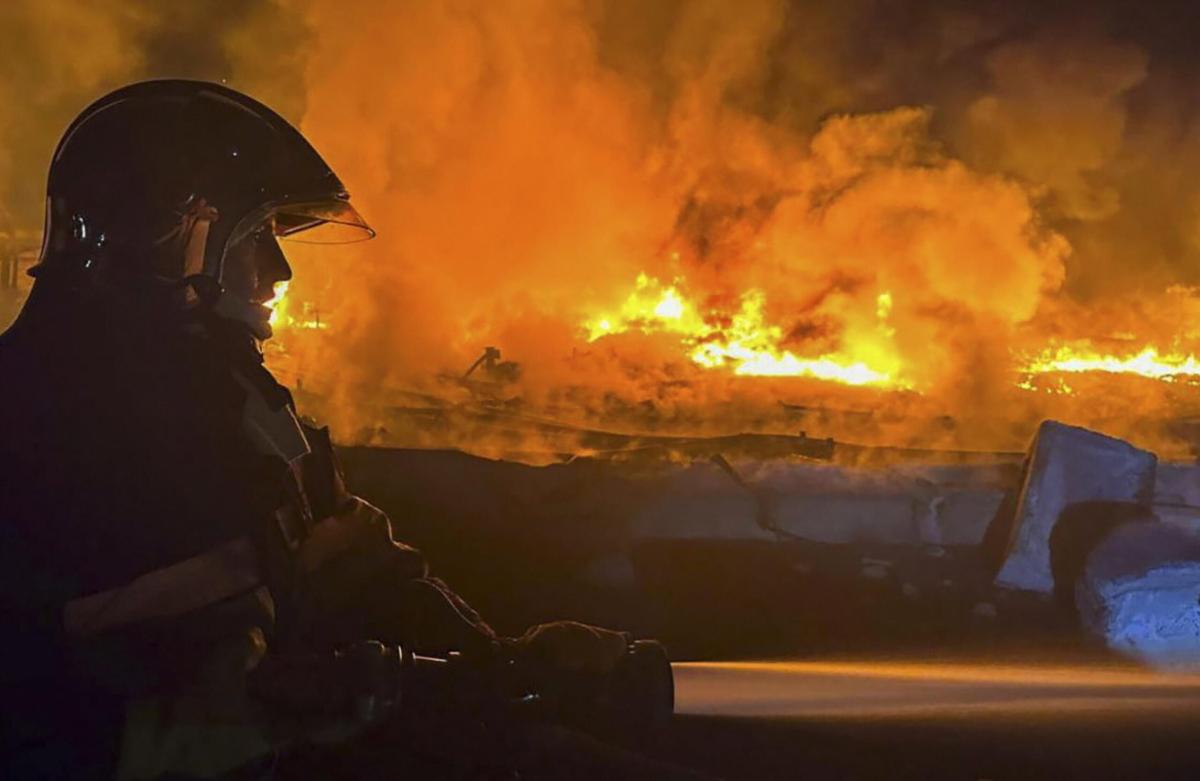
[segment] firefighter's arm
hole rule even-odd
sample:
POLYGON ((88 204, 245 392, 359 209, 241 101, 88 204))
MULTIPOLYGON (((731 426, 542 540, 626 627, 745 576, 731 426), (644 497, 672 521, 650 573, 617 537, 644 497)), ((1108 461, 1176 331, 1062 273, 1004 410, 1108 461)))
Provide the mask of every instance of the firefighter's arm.
POLYGON ((302 423, 302 427, 311 452, 302 458, 300 466, 304 492, 314 523, 299 552, 298 564, 303 573, 321 573, 321 578, 332 578, 331 586, 347 579, 351 581, 385 566, 401 579, 425 576, 425 563, 418 550, 395 540, 390 520, 383 511, 349 492, 343 473, 331 443, 328 428, 318 428, 302 423), (357 574, 348 570, 360 570, 357 574))
POLYGON ((317 586, 312 599, 329 601, 319 612, 344 618, 326 623, 325 630, 333 635, 361 632, 366 637, 404 643, 426 652, 436 653, 448 650, 479 653, 500 645, 542 663, 568 670, 600 672, 612 667, 624 654, 629 642, 625 634, 570 621, 559 621, 533 627, 521 637, 503 641, 469 605, 442 581, 429 577, 419 552, 395 540, 387 514, 349 492, 326 430, 304 426, 312 452, 303 461, 305 486, 315 517, 330 516, 317 523, 300 553, 301 565, 317 586), (336 626, 351 614, 366 622, 336 626))
POLYGON ((517 651, 533 661, 565 671, 594 674, 610 673, 628 652, 630 639, 628 634, 573 621, 556 621, 531 627, 526 633, 512 642, 517 651))

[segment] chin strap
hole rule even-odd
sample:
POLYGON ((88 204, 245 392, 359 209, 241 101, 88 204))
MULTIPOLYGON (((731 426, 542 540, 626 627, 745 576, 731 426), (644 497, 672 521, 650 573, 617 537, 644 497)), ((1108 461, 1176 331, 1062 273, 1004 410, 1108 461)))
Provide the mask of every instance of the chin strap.
POLYGON ((204 315, 211 315, 226 321, 247 332, 256 339, 261 341, 269 338, 274 334, 269 322, 269 316, 264 316, 264 306, 230 296, 217 281, 204 274, 196 274, 185 278, 179 283, 190 305, 189 309, 198 311, 201 320, 207 319, 204 315))
POLYGON ((194 197, 179 211, 179 220, 171 230, 156 240, 155 244, 163 249, 167 257, 181 259, 182 271, 182 286, 186 305, 199 307, 213 312, 221 317, 241 323, 259 340, 270 338, 272 331, 268 318, 263 316, 263 306, 231 297, 212 276, 204 273, 205 258, 211 225, 220 218, 220 212, 202 197, 194 197))
POLYGON ((203 311, 211 311, 225 292, 222 287, 215 279, 207 275, 198 273, 187 276, 179 282, 179 287, 185 291, 185 295, 190 299, 188 303, 203 311))

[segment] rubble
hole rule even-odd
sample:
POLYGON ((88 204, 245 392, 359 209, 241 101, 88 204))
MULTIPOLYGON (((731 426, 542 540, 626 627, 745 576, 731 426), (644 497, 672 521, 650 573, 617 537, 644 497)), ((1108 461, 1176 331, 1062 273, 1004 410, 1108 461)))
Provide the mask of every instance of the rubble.
POLYGON ((1156 471, 1155 502, 1186 506, 1200 507, 1200 468, 1195 464, 1173 463, 1160 463, 1156 471))
POLYGON ((1082 625, 1088 633, 1101 640, 1112 650, 1139 661, 1161 668, 1200 667, 1200 534, 1172 523, 1143 523, 1122 526, 1114 530, 1091 552, 1082 576, 1076 585, 1075 599, 1082 625))
POLYGON ((1015 469, 990 465, 942 466, 902 469, 865 469, 829 465, 768 462, 741 462, 727 470, 709 462, 698 461, 680 469, 658 487, 656 498, 637 512, 632 525, 635 536, 651 538, 740 539, 776 540, 775 528, 785 537, 830 544, 873 544, 927 546, 977 546, 1006 491, 1015 481, 1015 469))
MULTIPOLYGON (((1174 525, 1196 533, 1200 533, 1200 503, 1191 505, 1172 503, 1161 503, 1156 496, 1156 501, 1152 508, 1155 517, 1163 523, 1174 525)), ((1200 476, 1193 474, 1191 479, 1200 484, 1200 476)))
POLYGON ((1070 505, 1084 501, 1131 501, 1149 504, 1155 489, 1157 457, 1126 442, 1085 429, 1044 420, 1033 440, 1015 509, 1011 516, 997 515, 995 536, 1004 546, 1004 559, 994 580, 998 586, 1050 594, 1054 587, 1050 550, 1051 533, 1061 514, 1070 505))
MULTIPOLYGON (((1172 610, 1182 617, 1200 594, 1200 584, 1187 596, 1190 551, 1161 555, 1167 574, 1148 556, 1142 570, 1101 577, 1128 525, 1168 527, 1200 539, 1200 466, 1167 464, 1157 469, 1154 456, 1111 437, 1048 422, 1036 437, 1023 482, 1017 461, 868 465, 792 459, 712 458, 618 461, 591 458, 538 467, 450 452, 347 448, 340 451, 358 487, 391 510, 400 531, 502 624, 517 626, 563 614, 584 615, 601 624, 615 616, 698 654, 827 647, 834 650, 877 644, 972 643, 1080 642, 1079 627, 1039 592, 998 586, 983 538, 1005 494, 1020 498, 1022 529, 1008 513, 1009 575, 1023 556, 1048 590, 1089 573, 1090 633, 1117 648, 1133 630, 1126 599, 1137 591, 1166 626, 1172 610), (522 613, 523 594, 548 613, 522 613)), ((1063 603, 1075 611, 1076 593, 1062 592, 1063 603)))
POLYGON ((757 524, 758 503, 753 495, 733 481, 723 469, 711 462, 699 461, 674 471, 659 483, 655 492, 633 515, 631 526, 634 538, 679 539, 746 539, 774 541, 775 536, 757 524))
POLYGON ((1075 604, 1075 587, 1084 570, 1091 553, 1114 529, 1136 523, 1157 522, 1158 518, 1147 506, 1134 502, 1096 501, 1084 501, 1071 504, 1060 514, 1050 537, 1050 555, 1055 597, 1060 607, 1073 612, 1075 604))

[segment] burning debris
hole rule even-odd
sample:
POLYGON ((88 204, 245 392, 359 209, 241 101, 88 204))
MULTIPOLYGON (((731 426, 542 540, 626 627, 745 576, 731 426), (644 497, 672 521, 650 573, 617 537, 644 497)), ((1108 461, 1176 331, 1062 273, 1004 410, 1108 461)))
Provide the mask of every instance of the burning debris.
MULTIPOLYGON (((783 347, 784 333, 782 327, 765 322, 766 295, 760 290, 750 290, 741 295, 736 312, 724 312, 714 308, 702 313, 694 303, 684 298, 676 285, 666 287, 642 274, 638 278, 636 287, 616 314, 599 316, 585 325, 590 343, 603 337, 635 330, 645 333, 665 332, 679 335, 690 359, 700 366, 711 369, 727 369, 740 376, 808 377, 851 385, 873 385, 904 389, 903 381, 855 357, 870 352, 876 362, 896 363, 890 344, 863 345, 847 354, 828 354, 815 358, 801 358, 783 347)), ((883 292, 877 298, 878 336, 885 341, 895 333, 886 324, 892 305, 891 293, 883 292)))
POLYGON ((1200 377, 1200 361, 1194 355, 1177 353, 1160 355, 1155 347, 1147 347, 1135 355, 1124 357, 1103 353, 1087 347, 1076 349, 1060 347, 1056 349, 1045 351, 1030 362, 1022 371, 1031 374, 1059 372, 1071 373, 1100 372, 1116 374, 1134 374, 1149 378, 1172 382, 1180 379, 1194 382, 1196 377, 1200 377))

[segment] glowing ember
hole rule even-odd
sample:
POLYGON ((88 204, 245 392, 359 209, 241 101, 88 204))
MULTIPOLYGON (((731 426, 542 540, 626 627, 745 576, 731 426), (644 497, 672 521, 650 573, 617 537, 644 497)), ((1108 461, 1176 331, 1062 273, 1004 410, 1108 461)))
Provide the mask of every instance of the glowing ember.
POLYGON ((617 312, 597 317, 583 324, 591 342, 606 336, 632 331, 679 334, 689 351, 688 355, 696 364, 710 369, 725 368, 741 376, 809 377, 852 385, 871 385, 904 388, 909 386, 899 375, 899 362, 890 348, 890 339, 894 332, 887 322, 892 306, 892 295, 886 291, 878 296, 876 311, 878 324, 874 332, 859 340, 851 340, 851 350, 809 358, 801 357, 782 347, 784 333, 782 327, 766 322, 766 297, 760 290, 749 290, 740 297, 740 309, 732 314, 713 310, 702 314, 680 291, 681 280, 667 287, 642 273, 633 291, 617 312))

